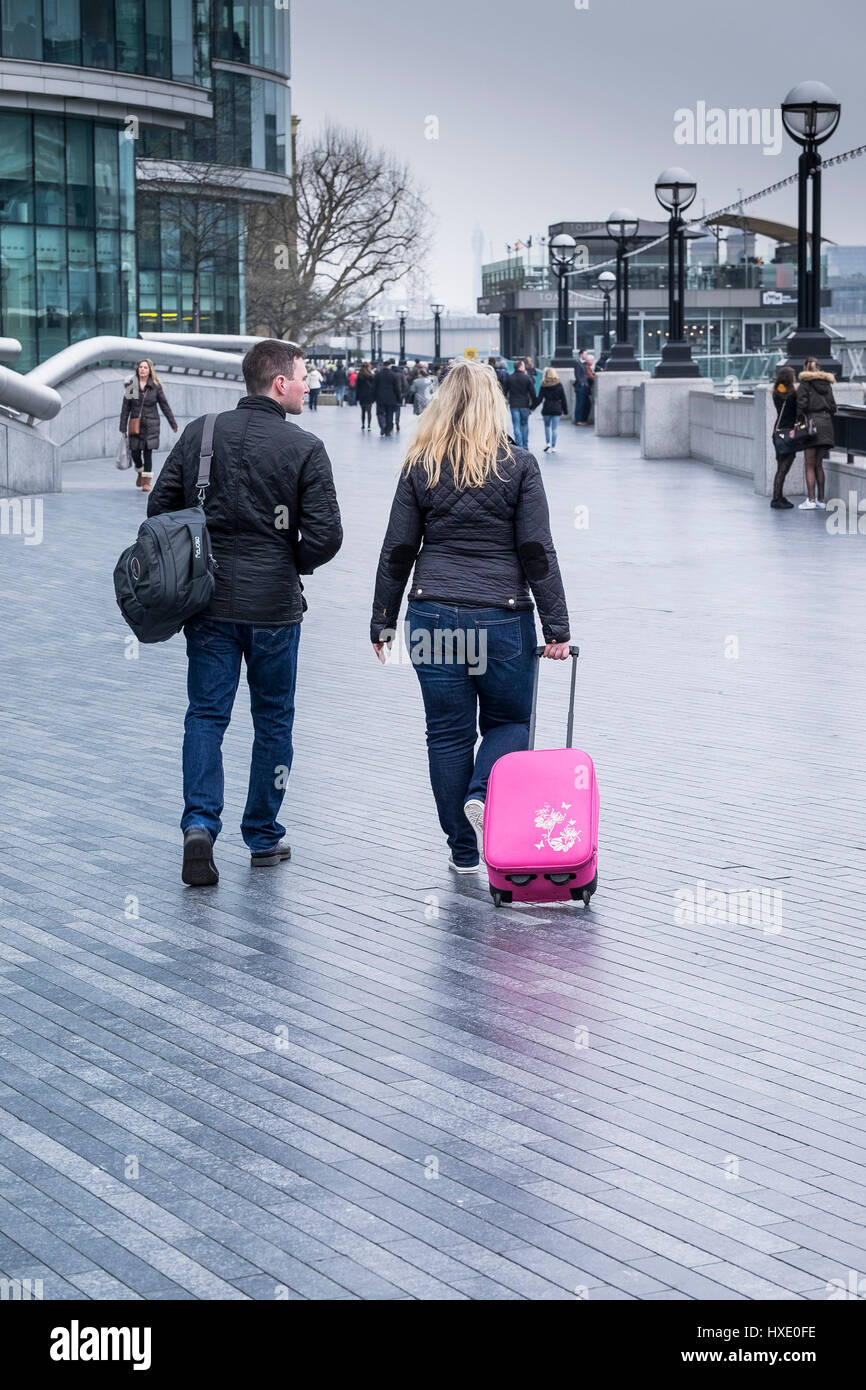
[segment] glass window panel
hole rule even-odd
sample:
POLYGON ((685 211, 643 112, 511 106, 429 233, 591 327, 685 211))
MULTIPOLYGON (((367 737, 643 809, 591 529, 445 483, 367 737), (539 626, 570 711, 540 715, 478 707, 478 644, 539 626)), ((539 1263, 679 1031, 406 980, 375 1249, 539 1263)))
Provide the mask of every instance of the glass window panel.
POLYGON ((193 83, 194 76, 193 0, 174 0, 171 9, 172 79, 193 83))
POLYGON ((147 71, 149 75, 169 78, 171 74, 171 17, 169 0, 146 0, 145 12, 146 16, 146 35, 147 71))
POLYGON ((179 270, 181 261, 180 250, 180 239, 179 210, 175 201, 171 200, 164 203, 161 210, 160 247, 160 266, 166 270, 179 270))
POLYGON ((31 120, 29 116, 0 111, 0 222, 33 222, 33 200, 31 176, 31 120))
POLYGON ((136 321, 136 287, 137 283, 136 244, 135 233, 120 231, 120 255, 121 259, 120 270, 121 294, 121 332, 126 336, 135 336, 137 330, 136 321))
POLYGON ((161 274, 161 323, 162 331, 179 331, 179 277, 176 272, 161 274))
POLYGON ((138 277, 138 317, 140 329, 144 331, 157 331, 159 327, 160 313, 159 290, 159 276, 156 270, 140 271, 138 277))
POLYGON ((69 229, 68 234, 68 263, 70 323, 70 341, 74 342, 96 334, 96 277, 94 235, 92 230, 69 229))
POLYGON ((265 121, 265 84, 261 79, 253 78, 249 80, 249 104, 251 135, 251 166, 256 169, 267 169, 265 121))
POLYGON ((195 0, 194 34, 195 54, 195 82, 209 88, 212 82, 210 62, 211 56, 211 39, 210 0, 195 0))
POLYGON ((67 150, 67 219, 70 226, 92 226, 94 220, 92 179, 93 171, 91 136, 92 126, 88 123, 70 120, 66 124, 67 150))
POLYGON ((289 76, 291 71, 290 64, 290 5, 289 0, 275 0, 274 14, 275 34, 275 46, 274 61, 270 66, 276 71, 289 76))
POLYGON ((63 118, 37 115, 33 122, 35 201, 35 218, 37 222, 52 225, 65 225, 66 218, 65 171, 65 135, 63 118))
POLYGON ((146 70, 145 45, 145 24, 142 4, 133 4, 126 0, 121 0, 116 9, 116 57, 118 70, 143 74, 146 70))
POLYGON ((19 339, 29 359, 26 363, 21 358, 15 363, 19 371, 33 364, 36 340, 35 295, 34 236, 33 227, 21 225, 4 225, 0 230, 0 256, 3 272, 0 282, 0 311, 3 335, 19 339))
POLYGON ((147 270, 158 269, 160 264, 159 221, 158 205, 155 199, 143 194, 139 199, 138 216, 136 225, 138 258, 139 266, 147 270))
POLYGON ((95 221, 97 227, 117 227, 119 223, 118 162, 118 132, 112 128, 96 125, 94 129, 94 187, 95 221))
POLYGON ((127 138, 124 130, 117 133, 118 152, 119 223, 122 229, 134 230, 135 226, 135 185, 134 164, 136 149, 135 141, 127 138))
POLYGON ((235 3, 232 8, 232 52, 231 56, 234 61, 246 63, 250 62, 249 49, 249 3, 235 3))
POLYGON ((42 60, 42 14, 40 0, 2 0, 2 49, 4 57, 38 60, 42 60))
POLYGON ((35 230, 36 258, 36 300, 38 308, 38 356, 41 361, 61 350, 68 342, 68 297, 66 231, 65 227, 45 227, 37 226, 35 230))
POLYGON ((110 69, 116 68, 115 55, 114 5, 107 4, 105 0, 80 0, 81 29, 82 37, 82 66, 110 69))
POLYGON ((79 22, 79 0, 43 0, 44 28, 44 59, 50 61, 74 65, 79 65, 81 61, 81 52, 79 22))
POLYGON ((96 231, 96 298, 97 332, 101 334, 115 334, 121 332, 121 283, 119 249, 119 233, 111 231, 96 231))

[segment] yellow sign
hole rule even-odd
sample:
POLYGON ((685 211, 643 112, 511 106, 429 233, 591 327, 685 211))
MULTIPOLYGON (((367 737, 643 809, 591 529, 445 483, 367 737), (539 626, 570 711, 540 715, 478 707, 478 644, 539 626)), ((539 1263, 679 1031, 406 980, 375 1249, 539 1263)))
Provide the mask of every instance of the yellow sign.
POLYGON ((478 354, 477 349, 473 348, 465 348, 465 357, 471 359, 477 359, 478 354))

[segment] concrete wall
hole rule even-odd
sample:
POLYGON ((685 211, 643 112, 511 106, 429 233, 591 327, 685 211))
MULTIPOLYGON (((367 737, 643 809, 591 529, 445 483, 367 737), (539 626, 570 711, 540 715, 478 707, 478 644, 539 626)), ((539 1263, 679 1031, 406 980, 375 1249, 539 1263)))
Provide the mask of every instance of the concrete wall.
POLYGON ((50 441, 44 438, 35 430, 22 422, 0 414, 0 497, 17 494, 32 496, 61 490, 61 472, 58 452, 50 441))
POLYGON ((690 449, 692 457, 712 464, 717 469, 750 478, 754 477, 754 406, 751 398, 744 395, 733 398, 702 392, 691 392, 689 399, 690 449))

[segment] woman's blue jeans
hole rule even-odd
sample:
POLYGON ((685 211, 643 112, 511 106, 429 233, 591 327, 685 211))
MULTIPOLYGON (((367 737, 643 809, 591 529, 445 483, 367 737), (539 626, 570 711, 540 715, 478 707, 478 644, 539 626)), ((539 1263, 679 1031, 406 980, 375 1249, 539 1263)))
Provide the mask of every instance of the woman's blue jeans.
POLYGON ((466 866, 478 863, 477 839, 463 811, 467 799, 485 799, 488 778, 495 761, 504 754, 528 748, 536 640, 534 612, 444 604, 427 601, 409 604, 406 622, 408 652, 419 678, 425 708, 430 779, 439 818, 455 863, 466 866), (475 746, 479 727, 482 739, 476 755, 475 746))
POLYGON ((555 415, 543 415, 546 443, 552 447, 556 447, 558 432, 559 416, 555 415))

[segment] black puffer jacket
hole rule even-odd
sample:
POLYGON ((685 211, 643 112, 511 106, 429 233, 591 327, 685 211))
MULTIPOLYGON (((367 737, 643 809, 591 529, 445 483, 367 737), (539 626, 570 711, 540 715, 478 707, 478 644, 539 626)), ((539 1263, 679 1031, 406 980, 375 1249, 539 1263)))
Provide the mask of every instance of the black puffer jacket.
POLYGON ((393 369, 385 367, 379 370, 375 377, 375 399, 377 406, 385 408, 398 408, 403 402, 403 391, 401 380, 393 369))
POLYGON ((538 403, 538 397, 535 392, 533 380, 527 372, 519 372, 515 372, 506 377, 503 388, 510 407, 514 409, 527 408, 534 411, 538 403))
POLYGON ((439 484, 428 489, 424 469, 416 467, 400 476, 379 561, 371 625, 371 641, 380 641, 382 631, 395 631, 404 590, 417 555, 410 597, 453 604, 519 610, 533 608, 530 592, 535 597, 546 642, 569 641, 568 611, 556 554, 550 532, 547 500, 537 461, 531 453, 513 445, 511 461, 501 451, 498 464, 500 477, 490 474, 483 487, 457 490, 451 466, 444 462, 439 484))
POLYGON ((367 406, 372 404, 375 398, 375 389, 376 377, 371 373, 367 375, 359 372, 356 381, 356 401, 359 406, 367 406))
MULTIPOLYGON (((235 410, 220 414, 216 422, 210 484, 204 506, 217 567, 215 593, 205 615, 218 619, 274 627, 301 621, 305 606, 299 577, 332 559, 342 544, 342 529, 330 463, 321 440, 287 421, 282 406, 267 396, 242 397, 235 410)), ((148 501, 148 516, 195 505, 203 417, 189 424, 167 459, 148 501)))
POLYGON ((140 435, 145 446, 153 451, 159 450, 160 436, 160 423, 159 410, 161 409, 172 429, 177 430, 176 421, 161 386, 149 379, 142 393, 136 375, 126 384, 120 420, 120 433, 127 433, 129 419, 141 418, 140 435))
POLYGON ((832 388, 835 379, 831 374, 820 371, 801 371, 798 378, 797 407, 800 416, 814 418, 817 430, 817 439, 814 447, 823 447, 832 448, 835 443, 835 430, 833 416, 836 411, 836 404, 832 388))
POLYGON ((542 404, 542 416, 560 416, 569 414, 567 400, 564 388, 561 382, 550 385, 542 384, 539 394, 539 398, 542 404))

